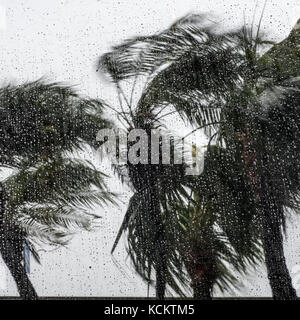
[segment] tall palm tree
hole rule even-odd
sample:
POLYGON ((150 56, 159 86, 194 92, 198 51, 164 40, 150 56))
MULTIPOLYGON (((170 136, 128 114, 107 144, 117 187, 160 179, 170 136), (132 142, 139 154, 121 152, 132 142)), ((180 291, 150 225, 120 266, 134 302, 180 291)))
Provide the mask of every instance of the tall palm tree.
POLYGON ((96 133, 109 123, 101 117, 102 102, 79 97, 73 89, 59 84, 48 84, 42 81, 37 81, 17 86, 8 86, 0 90, 0 165, 13 171, 5 180, 1 181, 0 201, 1 205, 0 218, 0 252, 16 283, 20 296, 24 299, 37 299, 37 294, 26 273, 23 253, 25 241, 36 259, 40 261, 34 245, 40 245, 45 242, 51 244, 65 244, 75 227, 89 229, 96 215, 88 214, 86 206, 112 200, 112 195, 106 189, 104 181, 105 175, 98 171, 90 163, 76 158, 74 151, 83 149, 87 146, 96 147, 96 133))
MULTIPOLYGON (((123 232, 127 232, 128 246, 128 251, 136 270, 142 278, 150 284, 152 281, 152 272, 155 271, 155 277, 156 297, 164 300, 167 284, 182 296, 183 292, 181 288, 174 280, 173 274, 176 273, 181 282, 185 283, 185 274, 180 275, 183 265, 182 261, 177 258, 176 248, 171 248, 165 228, 165 222, 168 218, 165 211, 162 208, 167 206, 167 202, 181 195, 187 196, 186 192, 182 184, 184 180, 184 167, 181 165, 162 165, 161 158, 158 164, 151 164, 150 157, 151 159, 151 129, 157 129, 160 125, 159 117, 154 114, 150 113, 141 116, 139 102, 135 108, 133 104, 129 105, 130 112, 127 116, 121 103, 120 107, 120 111, 115 111, 127 124, 125 135, 128 135, 131 129, 144 129, 147 134, 149 143, 147 147, 147 152, 148 164, 141 163, 133 164, 128 160, 125 165, 113 165, 122 181, 126 181, 131 188, 134 194, 130 199, 124 219, 112 249, 113 253, 123 232)), ((120 90, 119 83, 116 88, 120 90)))
MULTIPOLYGON (((289 71, 285 77, 278 77, 278 72, 272 72, 261 53, 262 46, 267 43, 259 37, 260 23, 255 37, 253 29, 243 28, 235 32, 221 33, 217 25, 208 25, 203 15, 191 15, 179 20, 166 30, 153 36, 133 38, 116 47, 102 59, 102 63, 115 80, 127 80, 139 75, 148 76, 147 88, 142 97, 143 112, 168 105, 174 107, 178 113, 200 129, 205 129, 211 139, 226 147, 243 165, 242 170, 250 187, 262 230, 263 246, 271 288, 275 299, 297 299, 284 258, 282 228, 284 224, 284 211, 287 204, 297 205, 297 180, 293 174, 298 167, 297 154, 299 146, 297 118, 297 109, 299 105, 299 84, 296 79, 291 78, 289 71)), ((294 60, 299 58, 299 30, 295 29, 290 39, 294 49, 289 57, 294 60)))
MULTIPOLYGON (((177 213, 189 213, 183 199, 190 201, 191 199, 187 192, 186 188, 193 189, 196 182, 184 175, 184 165, 175 165, 171 160, 170 165, 160 163, 156 165, 151 164, 150 154, 152 149, 150 144, 147 151, 149 159, 148 164, 133 164, 127 162, 124 176, 124 171, 117 167, 122 179, 126 179, 133 188, 134 194, 131 199, 121 227, 113 247, 113 252, 123 231, 128 233, 128 252, 132 259, 136 270, 146 281, 151 282, 151 273, 152 267, 156 272, 156 296, 161 299, 164 295, 167 283, 179 296, 184 294, 183 288, 188 286, 188 276, 184 271, 184 266, 191 265, 185 258, 185 246, 189 246, 187 239, 188 235, 184 232, 179 232, 178 226, 184 226, 177 213)), ((120 111, 112 108, 117 115, 122 118, 127 125, 127 135, 131 128, 145 129, 150 142, 150 130, 162 126, 161 120, 167 115, 161 115, 162 110, 156 113, 149 109, 145 111, 144 98, 146 94, 147 86, 135 106, 132 102, 132 98, 126 98, 125 94, 121 87, 121 79, 114 78, 114 74, 107 63, 108 55, 104 55, 100 60, 101 68, 111 76, 119 94, 122 99, 120 103, 120 111), (128 111, 123 107, 127 104, 128 111)), ((225 256, 236 269, 241 272, 245 272, 246 260, 253 263, 258 260, 258 238, 256 237, 253 245, 253 233, 249 232, 250 236, 246 239, 245 225, 241 223, 241 227, 245 228, 239 234, 244 237, 237 237, 229 246, 224 236, 213 243, 219 245, 216 255, 225 256), (236 251, 229 249, 233 245, 238 246, 236 251)), ((206 296, 211 297, 212 286, 217 282, 222 289, 229 288, 234 282, 234 278, 223 265, 223 261, 219 260, 219 269, 224 268, 210 284, 209 291, 206 296)), ((196 181, 197 187, 206 190, 209 183, 207 178, 205 184, 196 181)), ((204 291, 196 290, 195 298, 205 297, 204 291)), ((131 95, 132 96, 137 79, 134 79, 131 95)), ((206 198, 204 205, 207 205, 209 196, 206 191, 206 198)), ((208 243, 202 242, 202 246, 208 248, 208 243)), ((226 234, 230 229, 227 222, 226 234)), ((227 210, 232 210, 232 206, 227 206, 227 210)), ((201 284, 198 280, 198 290, 201 284)), ((210 189, 212 193, 215 186, 210 189)), ((238 225, 235 232, 237 236, 238 225)), ((166 130, 163 134, 167 134, 166 130)))
MULTIPOLYGON (((157 298, 162 298, 167 285, 176 293, 183 297, 189 289, 189 278, 196 299, 211 299, 214 284, 217 284, 221 290, 226 291, 239 283, 229 268, 234 268, 235 272, 245 273, 249 264, 254 264, 260 260, 259 239, 259 232, 251 218, 254 213, 251 205, 239 204, 234 205, 237 199, 247 198, 245 187, 238 189, 237 184, 237 178, 232 168, 232 159, 227 159, 227 164, 231 169, 230 173, 226 168, 225 158, 220 155, 217 160, 217 152, 213 152, 211 147, 208 163, 211 169, 205 174, 196 179, 185 176, 184 165, 175 165, 172 158, 170 165, 162 164, 147 164, 132 164, 128 162, 124 167, 116 166, 116 170, 122 179, 128 182, 133 189, 134 194, 131 198, 122 224, 113 247, 113 252, 123 232, 127 232, 128 246, 128 252, 133 262, 135 269, 148 283, 152 282, 151 272, 153 268, 156 272, 156 290, 157 298), (201 191, 202 199, 198 199, 195 203, 188 194, 187 189, 201 191), (164 256, 159 255, 162 249, 157 244, 158 233, 164 235, 164 256), (160 226, 153 217, 153 212, 160 213, 160 226), (225 172, 232 177, 224 188, 225 172), (161 271, 160 264, 164 264, 163 278, 157 276, 161 271), (216 161, 220 163, 220 170, 216 171, 216 161), (232 219, 240 211, 241 215, 236 217, 234 225, 232 219), (157 191, 157 195, 151 197, 153 189, 157 191), (234 192, 229 189, 232 185, 236 187, 234 192), (211 261, 210 266, 207 260, 203 261, 204 256, 211 261), (217 190, 218 197, 212 201, 217 190), (157 205, 156 211, 151 208, 157 205), (214 229, 217 223, 219 230, 214 229), (225 205, 223 199, 228 199, 225 205), (210 158, 214 159, 213 165, 210 158), (198 278, 201 273, 203 278, 198 278)), ((155 116, 151 117, 151 121, 143 114, 143 119, 151 128, 160 123, 155 116)), ((145 123, 141 128, 146 128, 145 123)))

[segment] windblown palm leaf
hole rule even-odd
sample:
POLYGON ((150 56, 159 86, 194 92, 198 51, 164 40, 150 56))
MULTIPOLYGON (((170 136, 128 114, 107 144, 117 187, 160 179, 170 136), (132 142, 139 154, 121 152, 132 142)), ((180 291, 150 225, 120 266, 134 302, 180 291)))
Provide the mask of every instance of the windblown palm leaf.
POLYGON ((107 121, 103 120, 102 114, 103 102, 98 100, 92 100, 79 97, 77 93, 70 87, 60 85, 55 83, 49 84, 40 81, 24 84, 26 85, 14 86, 10 85, 0 89, 0 159, 3 159, 3 164, 22 165, 18 162, 30 161, 34 162, 53 157, 58 153, 75 150, 73 148, 80 148, 82 142, 94 146, 97 133, 100 129, 108 125, 107 121))
MULTIPOLYGON (((68 235, 72 226, 88 229, 91 227, 92 221, 98 215, 91 215, 85 208, 91 205, 99 204, 102 205, 112 200, 112 194, 106 190, 104 181, 105 175, 98 171, 92 165, 82 161, 60 158, 62 159, 56 159, 46 164, 40 164, 27 170, 22 170, 10 176, 4 181, 4 185, 9 196, 9 210, 16 221, 20 218, 20 222, 26 229, 26 224, 31 225, 36 223, 41 227, 49 227, 46 233, 48 238, 51 227, 54 234, 52 238, 55 244, 55 235, 56 231, 68 235)), ((31 236, 30 231, 27 236, 31 236)))

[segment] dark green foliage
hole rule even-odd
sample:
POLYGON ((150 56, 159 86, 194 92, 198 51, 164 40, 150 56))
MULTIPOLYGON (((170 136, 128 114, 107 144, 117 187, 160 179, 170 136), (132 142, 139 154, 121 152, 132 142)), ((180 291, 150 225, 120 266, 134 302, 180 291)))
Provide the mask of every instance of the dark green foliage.
POLYGON ((95 220, 99 215, 89 213, 86 208, 95 204, 102 204, 112 200, 113 194, 107 191, 105 184, 105 175, 97 170, 92 164, 87 161, 76 159, 76 151, 97 147, 96 138, 97 132, 104 127, 109 126, 109 122, 102 119, 103 102, 80 97, 72 88, 53 83, 49 85, 41 80, 23 85, 3 87, 0 91, 0 165, 14 170, 1 184, 4 196, 0 201, 2 208, 0 219, 1 227, 1 253, 17 284, 20 295, 24 299, 36 299, 37 296, 26 274, 23 259, 23 248, 26 240, 34 257, 39 261, 38 255, 34 245, 43 242, 51 245, 66 244, 71 234, 79 228, 89 230, 95 220))
POLYGON ((8 86, 0 89, 0 158, 4 164, 23 165, 23 161, 33 162, 54 157, 59 153, 74 150, 74 148, 80 148, 82 143, 94 146, 97 132, 102 128, 108 125, 108 122, 103 120, 102 116, 103 102, 96 100, 92 100, 79 97, 77 93, 70 87, 63 86, 58 84, 47 84, 41 81, 39 81, 18 86, 8 86))
MULTIPOLYGON (((274 297, 278 299, 292 299, 296 297, 286 265, 283 253, 283 243, 281 228, 284 224, 286 206, 298 208, 299 168, 299 137, 298 114, 300 90, 298 77, 299 53, 299 29, 294 29, 288 38, 261 56, 262 46, 272 44, 259 36, 261 20, 255 37, 252 29, 243 28, 233 33, 225 33, 218 30, 216 25, 203 26, 204 16, 191 15, 179 20, 168 29, 156 35, 134 38, 117 47, 100 59, 99 66, 109 73, 115 83, 141 75, 147 77, 146 86, 142 93, 137 110, 141 115, 162 110, 167 105, 173 107, 181 116, 205 131, 210 139, 226 149, 226 154, 219 163, 219 156, 215 154, 206 165, 204 176, 209 174, 206 184, 212 189, 217 188, 213 211, 218 216, 218 220, 230 241, 237 251, 241 254, 246 237, 261 239, 263 243, 270 282, 274 297)), ((198 196, 203 198, 203 188, 199 188, 198 196)))

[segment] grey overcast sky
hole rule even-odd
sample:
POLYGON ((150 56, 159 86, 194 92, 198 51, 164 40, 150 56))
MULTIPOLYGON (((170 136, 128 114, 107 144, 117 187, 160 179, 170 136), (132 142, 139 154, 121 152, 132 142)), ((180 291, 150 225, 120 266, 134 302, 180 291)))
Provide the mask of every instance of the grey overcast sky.
MULTIPOLYGON (((76 85, 78 90, 86 95, 108 99, 114 99, 113 91, 109 85, 100 79, 95 72, 95 62, 98 56, 105 52, 113 45, 131 36, 149 34, 168 27, 174 20, 188 13, 210 13, 215 15, 215 20, 221 23, 225 29, 242 25, 245 17, 246 21, 251 22, 255 6, 258 5, 256 22, 264 4, 264 0, 163 0, 35 0, 0 0, 0 57, 1 85, 10 82, 18 83, 37 79, 45 76, 50 80, 61 81, 76 85)), ((125 211, 125 205, 118 208, 94 208, 103 217, 101 227, 93 233, 83 233, 76 235, 68 247, 49 252, 41 252, 42 266, 32 262, 31 277, 39 295, 56 296, 145 296, 148 288, 135 274, 125 253, 124 245, 120 244, 113 258, 110 254, 111 246, 125 211)), ((300 0, 268 0, 262 27, 272 40, 279 40, 285 37, 300 17, 300 0)), ((289 267, 293 275, 296 286, 300 288, 297 282, 300 267, 299 218, 293 218, 293 223, 288 222, 288 238, 286 242, 286 250, 289 267)), ((263 265, 244 279, 244 287, 235 295, 252 296, 269 296, 270 292, 263 265)), ((1 259, 0 262, 0 295, 17 295, 16 288, 1 259)), ((131 193, 122 187, 114 177, 108 182, 113 189, 120 192, 125 203, 131 193)), ((108 170, 108 166, 94 160, 102 170, 108 170)))

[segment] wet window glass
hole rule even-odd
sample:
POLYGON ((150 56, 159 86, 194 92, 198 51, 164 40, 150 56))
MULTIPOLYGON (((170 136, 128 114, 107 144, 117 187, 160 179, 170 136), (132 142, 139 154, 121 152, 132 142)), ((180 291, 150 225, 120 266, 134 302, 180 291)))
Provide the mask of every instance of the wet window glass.
POLYGON ((231 0, 205 1, 126 1, 98 0, 30 1, 2 0, 0 4, 0 62, 1 74, 0 97, 0 297, 27 300, 69 298, 158 298, 185 298, 207 300, 218 298, 272 298, 282 300, 294 300, 300 292, 299 216, 300 200, 300 5, 298 0, 240 1, 231 0))

